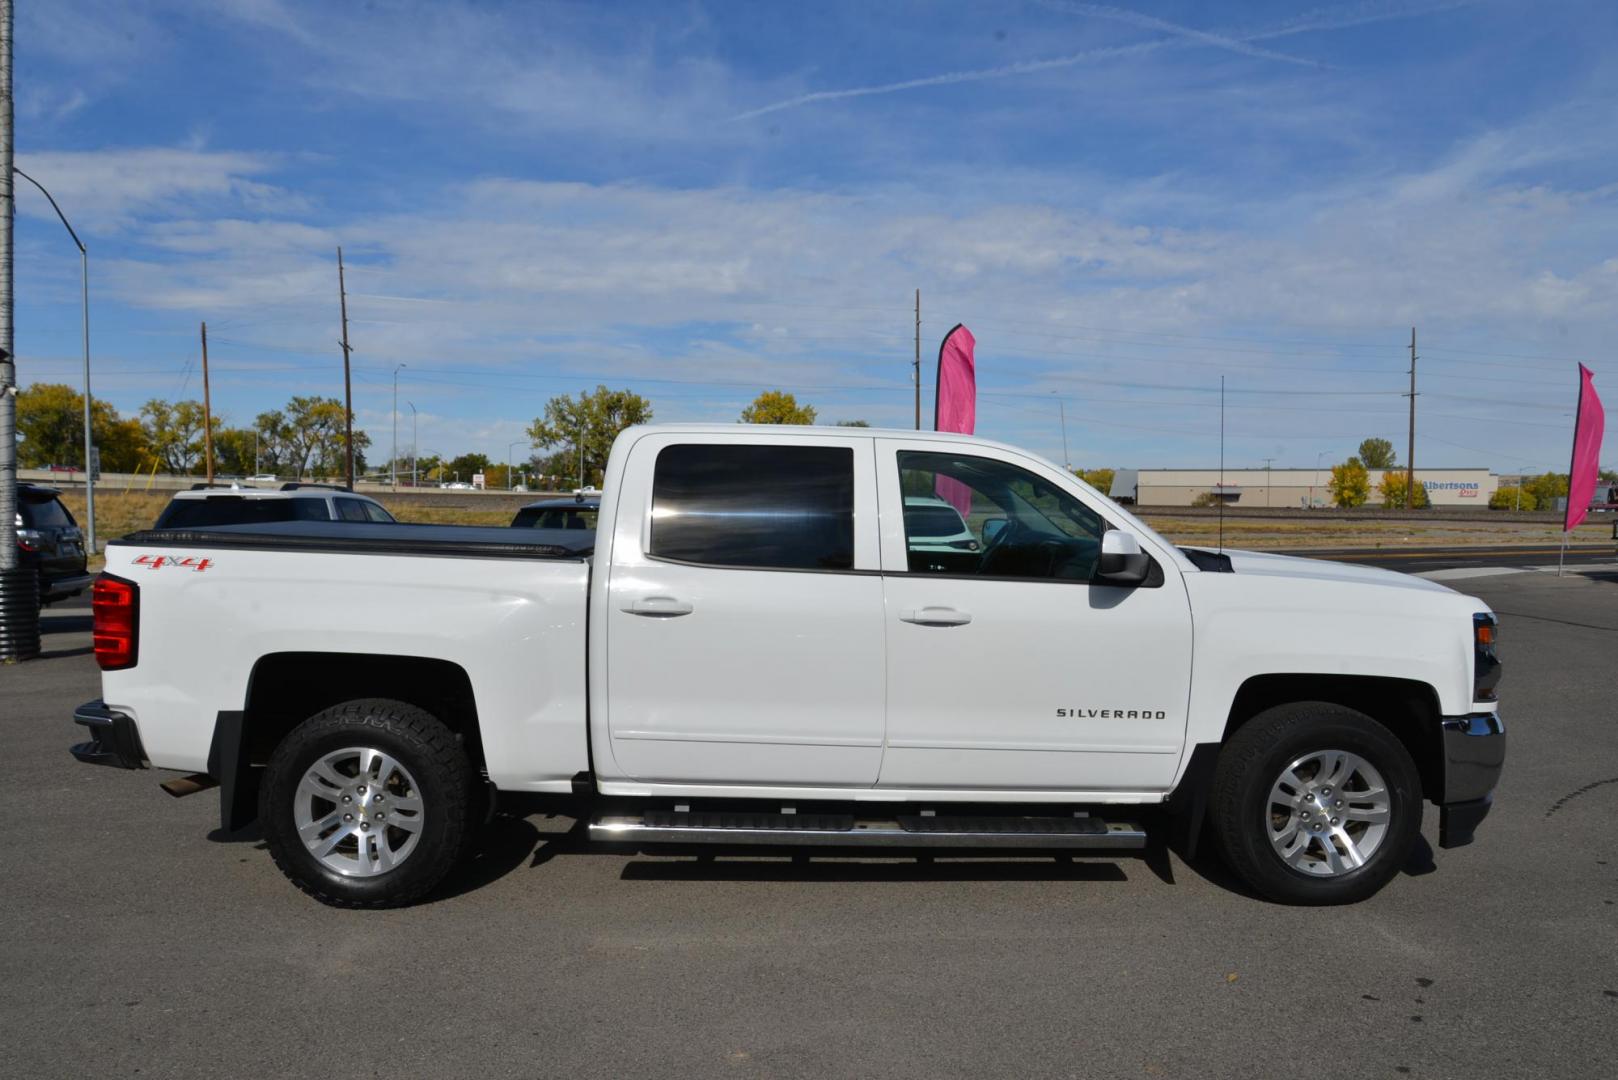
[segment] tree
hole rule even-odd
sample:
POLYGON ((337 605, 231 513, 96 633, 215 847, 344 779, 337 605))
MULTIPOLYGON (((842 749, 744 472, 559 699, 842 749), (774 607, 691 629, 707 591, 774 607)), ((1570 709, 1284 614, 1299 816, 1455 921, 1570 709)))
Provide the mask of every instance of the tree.
MULTIPOLYGON (((1377 488, 1384 507, 1402 509, 1407 507, 1406 491, 1407 487, 1407 476, 1404 471, 1391 470, 1384 472, 1383 477, 1377 488)), ((1415 491, 1414 508, 1419 509, 1425 508, 1430 504, 1424 482, 1417 481, 1415 491)))
POLYGON ((1365 504, 1369 497, 1370 487, 1368 471, 1358 458, 1352 457, 1342 464, 1333 466, 1328 488, 1335 505, 1344 508, 1354 508, 1365 504))
POLYGON ((449 479, 470 484, 475 473, 489 474, 492 465, 487 455, 480 453, 466 453, 455 458, 443 466, 443 471, 449 474, 449 479))
MULTIPOLYGON (((21 391, 17 399, 17 429, 23 440, 18 448, 20 467, 35 468, 53 464, 69 464, 84 468, 83 425, 83 396, 68 385, 36 383, 21 391)), ((100 453, 102 471, 108 472, 132 472, 138 470, 146 459, 146 444, 143 430, 137 421, 123 419, 109 403, 96 399, 92 406, 92 441, 100 453)))
POLYGON ((545 407, 543 416, 536 419, 526 433, 533 444, 543 448, 564 447, 570 452, 573 463, 564 475, 574 475, 582 445, 585 483, 600 479, 612 444, 620 432, 630 426, 650 422, 653 414, 649 400, 627 390, 611 390, 599 384, 596 390, 588 394, 581 393, 576 400, 570 395, 562 395, 551 399, 545 407))
POLYGON ((1395 464, 1397 455, 1390 440, 1376 437, 1364 439, 1358 449, 1358 458, 1368 470, 1389 469, 1395 464))
MULTIPOLYGON (((283 411, 263 414, 258 418, 261 425, 270 422, 279 453, 277 459, 278 468, 301 480, 307 475, 346 476, 345 411, 341 402, 334 398, 293 396, 283 411)), ((355 431, 356 472, 363 468, 363 450, 370 445, 370 439, 361 431, 355 431)))
MULTIPOLYGON (((178 475, 190 474, 201 464, 204 452, 204 409, 200 402, 190 400, 173 403, 153 398, 141 407, 140 413, 147 443, 151 452, 168 473, 178 475)), ((212 422, 216 432, 220 422, 218 417, 213 417, 212 422)))
POLYGON ((754 424, 813 425, 817 411, 810 405, 799 406, 793 394, 784 391, 770 390, 762 393, 741 412, 740 422, 754 424))
POLYGON ((1115 470, 1111 468, 1086 469, 1075 470, 1075 474, 1104 495, 1109 494, 1115 474, 1115 470))
POLYGON ((238 428, 226 428, 216 432, 214 442, 216 469, 221 474, 229 476, 250 476, 256 473, 254 454, 255 437, 252 429, 238 428))
POLYGON ((1569 475, 1549 472, 1538 476, 1523 479, 1522 484, 1525 496, 1531 493, 1538 508, 1547 509, 1554 509, 1556 499, 1567 497, 1569 489, 1569 475))
POLYGON ((1491 509, 1532 511, 1536 509, 1537 505, 1534 495, 1530 492, 1521 490, 1519 486, 1511 485, 1498 488, 1490 498, 1489 505, 1491 509))
POLYGON ((861 419, 849 420, 838 421, 836 426, 843 427, 868 428, 871 426, 868 421, 861 419))
POLYGON ((1612 470, 1602 469, 1598 471, 1598 480, 1602 483, 1613 484, 1618 483, 1618 471, 1612 470))

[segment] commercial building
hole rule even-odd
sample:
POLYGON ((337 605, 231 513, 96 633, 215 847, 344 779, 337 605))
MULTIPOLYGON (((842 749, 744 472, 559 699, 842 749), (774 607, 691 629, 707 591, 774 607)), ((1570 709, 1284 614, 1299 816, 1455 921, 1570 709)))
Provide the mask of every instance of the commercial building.
MULTIPOLYGON (((1202 497, 1213 495, 1229 506, 1291 508, 1331 506, 1329 489, 1330 467, 1317 469, 1193 469, 1121 469, 1116 472, 1110 495, 1116 499, 1127 499, 1144 506, 1192 506, 1202 497)), ((1417 482, 1425 486, 1431 504, 1486 507, 1500 480, 1486 468, 1415 469, 1417 482)), ((1403 468, 1370 471, 1370 504, 1381 502, 1377 489, 1385 473, 1404 474, 1403 468)))

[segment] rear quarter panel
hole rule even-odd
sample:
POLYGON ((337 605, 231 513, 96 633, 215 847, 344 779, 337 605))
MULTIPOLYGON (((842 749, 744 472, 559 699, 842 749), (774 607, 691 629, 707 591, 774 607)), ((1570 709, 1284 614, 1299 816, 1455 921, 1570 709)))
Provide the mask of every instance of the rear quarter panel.
POLYGON ((255 662, 274 652, 326 652, 435 658, 464 668, 473 690, 491 779, 504 789, 566 792, 571 776, 587 767, 584 684, 588 566, 586 562, 114 545, 108 549, 108 571, 140 585, 139 662, 129 670, 103 673, 103 695, 108 705, 134 716, 148 757, 159 768, 204 770, 218 712, 244 708, 255 662))

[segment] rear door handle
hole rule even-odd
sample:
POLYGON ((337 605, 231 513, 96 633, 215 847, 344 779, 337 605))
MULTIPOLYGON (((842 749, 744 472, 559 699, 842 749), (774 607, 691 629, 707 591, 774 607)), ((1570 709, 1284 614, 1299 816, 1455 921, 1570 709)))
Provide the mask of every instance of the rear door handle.
POLYGON ((901 613, 900 618, 904 621, 925 626, 959 626, 969 624, 972 620, 971 614, 953 608, 940 606, 930 606, 917 609, 907 609, 901 613))
POLYGON ((660 595, 637 598, 621 610, 631 614, 654 617, 673 617, 692 613, 694 609, 692 604, 670 596, 660 595))

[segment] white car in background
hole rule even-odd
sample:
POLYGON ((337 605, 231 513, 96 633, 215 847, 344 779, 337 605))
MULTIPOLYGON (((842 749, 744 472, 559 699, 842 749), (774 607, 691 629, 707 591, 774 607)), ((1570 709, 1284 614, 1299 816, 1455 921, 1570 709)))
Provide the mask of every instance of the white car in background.
POLYGON ((161 529, 183 529, 293 521, 338 521, 392 525, 397 520, 376 500, 335 485, 289 482, 276 489, 246 487, 236 484, 217 486, 198 485, 190 490, 177 493, 159 517, 153 528, 161 529))

